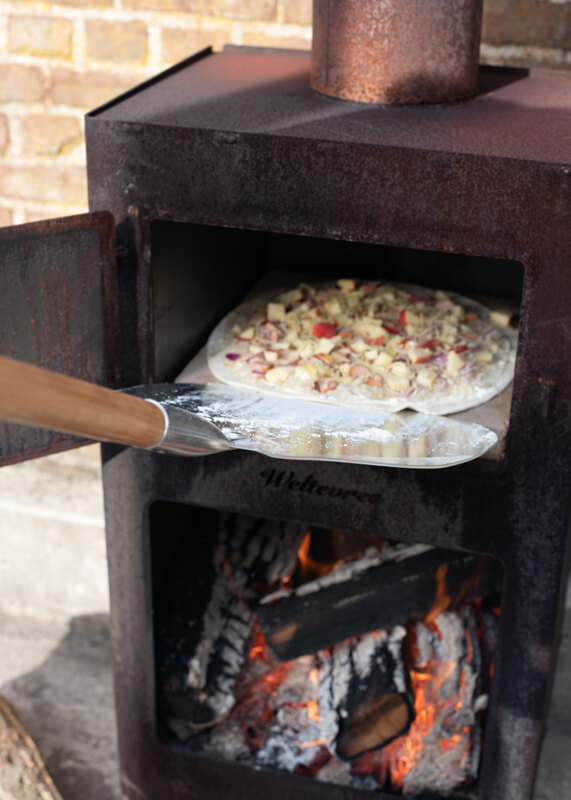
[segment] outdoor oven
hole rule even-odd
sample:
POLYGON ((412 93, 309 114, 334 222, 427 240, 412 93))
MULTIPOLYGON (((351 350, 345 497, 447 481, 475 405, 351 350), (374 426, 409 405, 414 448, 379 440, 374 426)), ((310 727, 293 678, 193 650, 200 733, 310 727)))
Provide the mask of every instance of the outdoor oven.
MULTIPOLYGON (((519 342, 513 391, 462 416, 494 427, 501 441, 485 458, 443 470, 398 469, 330 463, 277 461, 248 451, 188 459, 105 445, 104 478, 111 594, 111 621, 123 797, 128 798, 290 798, 294 792, 309 800, 398 796, 230 761, 175 739, 158 709, 163 704, 162 667, 170 640, 162 638, 166 603, 178 613, 184 605, 186 563, 190 590, 212 568, 211 542, 223 526, 312 529, 324 543, 342 538, 341 550, 362 539, 431 547, 437 564, 486 557, 492 579, 487 592, 501 607, 478 779, 449 793, 430 789, 430 797, 526 800, 531 794, 555 663, 565 586, 570 489, 571 331, 567 307, 571 290, 570 164, 571 76, 557 72, 482 68, 475 98, 449 105, 381 106, 342 101, 315 93, 309 84, 310 56, 303 52, 228 47, 220 54, 204 51, 88 115, 86 129, 91 216, 3 231, 2 291, 14 308, 26 310, 2 324, 3 352, 115 387, 172 380, 204 344, 216 321, 269 273, 397 280, 507 299, 519 309, 519 342), (25 265, 22 281, 8 267, 25 265)), ((4 461, 68 446, 68 439, 4 425, 4 461)), ((189 617, 187 628, 203 623, 189 617)))

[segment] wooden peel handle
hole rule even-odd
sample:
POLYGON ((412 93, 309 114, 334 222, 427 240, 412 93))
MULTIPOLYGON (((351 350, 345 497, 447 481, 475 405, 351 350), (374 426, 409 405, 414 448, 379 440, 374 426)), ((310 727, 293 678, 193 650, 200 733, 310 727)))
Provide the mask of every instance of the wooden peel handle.
POLYGON ((144 448, 156 444, 161 438, 165 429, 165 418, 160 408, 138 397, 120 393, 103 387, 20 362, 0 355, 0 420, 46 428, 97 440, 144 448))

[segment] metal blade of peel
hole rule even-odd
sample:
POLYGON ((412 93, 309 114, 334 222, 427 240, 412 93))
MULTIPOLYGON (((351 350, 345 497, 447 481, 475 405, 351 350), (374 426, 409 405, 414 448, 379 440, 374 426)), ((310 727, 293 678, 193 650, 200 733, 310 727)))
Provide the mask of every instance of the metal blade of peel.
POLYGON ((444 468, 472 460, 481 456, 498 441, 497 434, 482 425, 414 412, 388 413, 321 405, 302 400, 278 398, 223 384, 158 384, 136 388, 135 393, 161 404, 170 420, 170 430, 163 441, 154 447, 162 451, 199 455, 230 449, 251 450, 274 458, 302 460, 318 460, 397 467, 444 468), (184 438, 192 444, 187 448, 184 438))

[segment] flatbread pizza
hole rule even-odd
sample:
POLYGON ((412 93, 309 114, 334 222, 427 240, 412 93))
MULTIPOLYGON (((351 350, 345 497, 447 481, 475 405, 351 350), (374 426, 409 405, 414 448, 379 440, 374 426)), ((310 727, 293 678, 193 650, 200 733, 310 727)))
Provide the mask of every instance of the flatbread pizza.
POLYGON ((476 301, 447 292, 402 284, 341 279, 312 285, 303 282, 291 289, 272 292, 243 303, 220 322, 209 338, 207 351, 209 368, 220 381, 273 394, 360 408, 374 408, 395 412, 407 408, 427 414, 446 414, 465 410, 491 399, 508 385, 513 377, 517 336, 507 313, 492 311, 476 301))

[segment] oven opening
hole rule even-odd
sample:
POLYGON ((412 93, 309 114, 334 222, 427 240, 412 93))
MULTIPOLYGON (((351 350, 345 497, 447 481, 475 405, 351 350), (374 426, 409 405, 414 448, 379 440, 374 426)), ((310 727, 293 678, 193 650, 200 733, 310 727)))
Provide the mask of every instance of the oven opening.
POLYGON ((472 553, 400 542, 397 530, 382 538, 289 521, 266 519, 162 501, 150 507, 150 544, 153 603, 157 729, 161 742, 201 757, 221 759, 249 767, 296 774, 318 782, 398 796, 474 797, 486 734, 486 718, 499 626, 503 572, 497 560, 472 553))
MULTIPOLYGON (((404 249, 378 245, 191 224, 156 221, 151 224, 151 242, 155 322, 155 376, 158 381, 173 380, 182 373, 186 382, 203 383, 215 380, 207 365, 204 346, 211 332, 222 317, 246 298, 297 286, 300 281, 316 282, 339 277, 410 284, 453 292, 480 302, 497 313, 511 327, 517 327, 522 297, 523 267, 519 262, 421 250, 404 249)), ((510 385, 486 403, 453 415, 463 422, 475 422, 495 432, 500 440, 486 455, 487 459, 499 461, 503 455, 511 407, 512 389, 510 385)))

